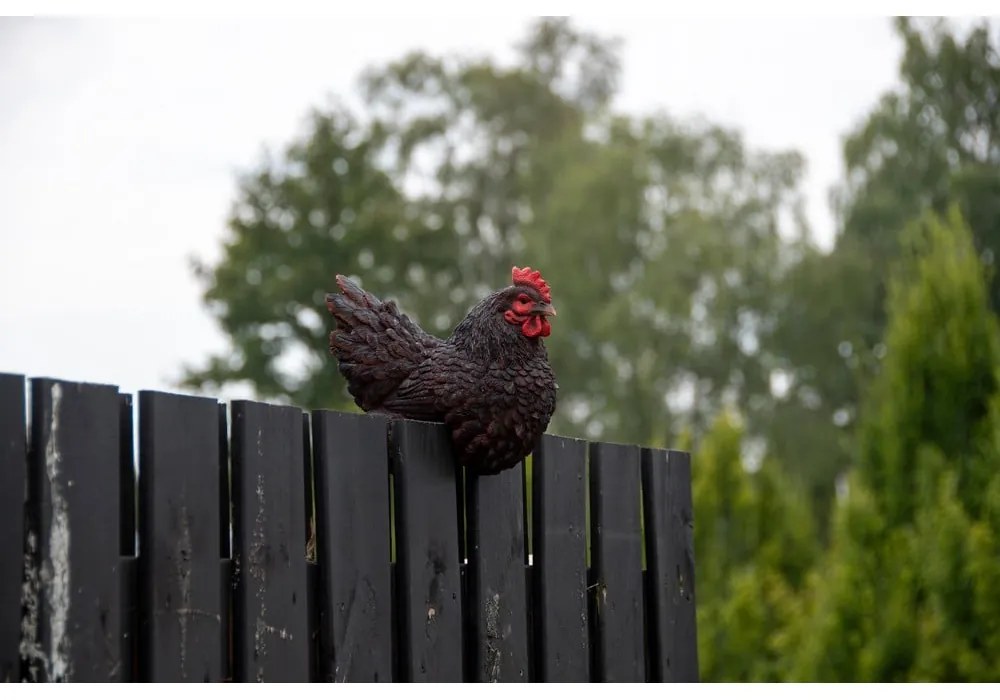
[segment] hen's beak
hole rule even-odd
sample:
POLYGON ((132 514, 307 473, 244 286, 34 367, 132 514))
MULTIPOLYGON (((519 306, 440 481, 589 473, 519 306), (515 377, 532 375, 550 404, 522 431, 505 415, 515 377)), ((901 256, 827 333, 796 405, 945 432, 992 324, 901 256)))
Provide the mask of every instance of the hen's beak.
POLYGON ((535 305, 532 311, 533 314, 545 316, 550 316, 554 317, 557 316, 556 309, 550 304, 541 303, 535 305))

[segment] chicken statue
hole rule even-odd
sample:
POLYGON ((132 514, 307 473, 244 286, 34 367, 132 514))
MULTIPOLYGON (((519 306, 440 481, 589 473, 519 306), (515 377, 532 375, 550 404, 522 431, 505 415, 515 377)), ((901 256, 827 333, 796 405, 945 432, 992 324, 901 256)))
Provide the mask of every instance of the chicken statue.
POLYGON ((488 295, 472 308, 446 341, 428 334, 398 310, 394 301, 383 302, 340 274, 336 278, 340 293, 327 294, 326 303, 337 324, 328 341, 355 401, 365 412, 375 412, 397 417, 445 423, 450 431, 457 456, 465 466, 482 474, 494 474, 515 466, 535 448, 555 409, 557 386, 542 339, 550 334, 549 317, 555 316, 549 286, 537 270, 513 267, 512 285, 488 295))

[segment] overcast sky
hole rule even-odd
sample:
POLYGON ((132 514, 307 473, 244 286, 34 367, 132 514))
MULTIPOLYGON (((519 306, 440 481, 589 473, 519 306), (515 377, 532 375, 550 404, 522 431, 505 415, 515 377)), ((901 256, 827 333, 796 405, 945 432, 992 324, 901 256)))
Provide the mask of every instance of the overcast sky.
MULTIPOLYGON (((279 149, 300 132, 307 110, 333 95, 354 102, 357 75, 365 67, 419 48, 439 53, 472 52, 510 58, 510 46, 524 34, 527 19, 403 20, 101 20, 0 20, 0 371, 118 384, 124 390, 171 389, 183 362, 198 362, 226 344, 200 303, 200 290, 189 270, 190 256, 216 259, 237 175, 256 164, 264 148, 279 149)), ((840 174, 840 139, 896 80, 900 46, 887 19, 761 19, 579 19, 580 26, 624 39, 623 86, 616 107, 637 114, 661 109, 681 118, 701 116, 741 130, 751 148, 798 148, 808 160, 805 194, 816 239, 828 247, 834 234, 826 194, 840 174)))

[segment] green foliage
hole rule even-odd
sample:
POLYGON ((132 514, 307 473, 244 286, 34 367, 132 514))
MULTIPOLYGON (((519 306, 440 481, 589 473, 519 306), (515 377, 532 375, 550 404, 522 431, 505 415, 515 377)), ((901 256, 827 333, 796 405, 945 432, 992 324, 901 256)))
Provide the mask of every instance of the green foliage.
POLYGON ((863 426, 861 436, 862 464, 869 483, 884 500, 881 504, 891 524, 911 521, 918 501, 937 488, 940 474, 933 470, 925 472, 913 469, 920 449, 932 447, 950 461, 958 460, 962 498, 977 513, 989 474, 968 468, 972 448, 980 440, 991 397, 997 392, 996 370, 1000 365, 1000 340, 995 317, 989 312, 982 272, 969 231, 955 210, 946 222, 932 217, 912 228, 906 238, 913 249, 890 287, 890 323, 885 340, 889 353, 876 382, 870 416, 863 426))
MULTIPOLYGON (((213 267, 197 264, 197 273, 207 286, 204 300, 232 341, 232 351, 211 358, 206 368, 188 371, 184 384, 209 390, 236 381, 250 382, 259 396, 288 400, 304 406, 346 406, 345 398, 326 387, 330 367, 324 356, 329 328, 323 295, 332 279, 330 270, 352 262, 372 270, 377 279, 409 262, 440 263, 441 251, 427 241, 435 234, 408 211, 406 199, 378 165, 378 140, 372 129, 362 127, 341 108, 325 113, 314 113, 309 120, 309 137, 302 143, 290 145, 280 163, 265 162, 258 171, 242 179, 238 201, 234 204, 221 260, 213 267), (399 239, 412 240, 413 246, 398 246, 399 239)), ((404 304, 411 300, 402 289, 398 294, 404 304)))
MULTIPOLYGON (((863 387, 871 380, 885 353, 887 273, 900 254, 900 231, 929 208, 943 214, 951 203, 958 204, 972 229, 976 248, 990 266, 1000 250, 1000 56, 996 29, 981 21, 963 37, 947 22, 900 19, 894 24, 904 45, 899 87, 884 94, 868 116, 848 135, 844 143, 845 181, 833 194, 841 229, 833 253, 806 255, 776 300, 778 325, 768 351, 781 358, 791 380, 787 398, 781 402, 769 436, 778 456, 789 465, 806 459, 811 466, 805 474, 817 508, 823 511, 832 494, 833 476, 847 470, 853 458, 853 428, 863 387)), ((994 277, 989 288, 992 308, 1000 310, 1000 277, 994 277)))
POLYGON ((887 355, 862 416, 861 463, 846 500, 837 509, 832 548, 813 579, 814 610, 805 623, 804 644, 794 674, 800 678, 821 680, 938 681, 999 680, 1000 607, 995 603, 1000 584, 1000 546, 993 503, 1000 481, 996 407, 1000 397, 995 373, 1000 366, 1000 331, 987 303, 986 281, 973 246, 971 233, 956 210, 945 221, 931 215, 908 232, 909 253, 892 280, 888 312, 887 355))
POLYGON ((878 274, 870 268, 870 261, 859 248, 840 247, 833 255, 810 250, 791 271, 773 300, 776 307, 776 327, 767 350, 782 359, 780 368, 786 384, 785 393, 776 398, 772 409, 758 416, 773 456, 784 464, 796 465, 814 509, 821 519, 821 529, 825 530, 825 520, 838 475, 846 473, 852 467, 855 445, 854 432, 859 386, 871 372, 878 360, 874 352, 860 352, 873 332, 866 324, 867 315, 858 312, 879 305, 869 281, 878 274))
POLYGON ((742 456, 745 432, 734 417, 722 412, 696 449, 693 476, 694 507, 697 518, 695 541, 697 568, 699 657, 703 679, 718 681, 776 681, 786 677, 795 639, 790 633, 801 614, 801 593, 811 567, 819 552, 810 513, 794 480, 788 478, 774 462, 768 461, 751 474, 742 456))
POLYGON ((893 259, 897 251, 898 233, 920 211, 931 206, 942 212, 951 201, 963 202, 971 221, 984 226, 973 228, 980 248, 996 251, 1000 238, 994 214, 1000 206, 1000 174, 1000 112, 997 108, 997 96, 1000 89, 1000 53, 986 23, 980 23, 962 40, 948 24, 938 20, 924 27, 906 18, 895 22, 905 48, 900 70, 902 89, 885 94, 867 120, 847 138, 844 151, 848 172, 847 185, 839 192, 845 239, 861 239, 880 263, 893 259))

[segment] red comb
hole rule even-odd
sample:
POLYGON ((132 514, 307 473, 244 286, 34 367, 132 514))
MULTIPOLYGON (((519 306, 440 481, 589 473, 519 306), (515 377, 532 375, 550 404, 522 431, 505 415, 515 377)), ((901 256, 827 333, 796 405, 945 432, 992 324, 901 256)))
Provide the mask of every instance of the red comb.
POLYGON ((541 296, 545 303, 551 303, 551 291, 549 286, 541 276, 540 271, 532 271, 530 267, 521 268, 512 267, 512 278, 513 284, 518 285, 530 286, 536 290, 541 296))

